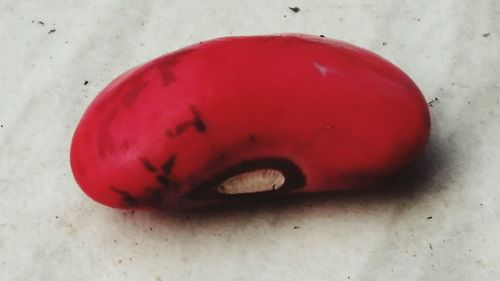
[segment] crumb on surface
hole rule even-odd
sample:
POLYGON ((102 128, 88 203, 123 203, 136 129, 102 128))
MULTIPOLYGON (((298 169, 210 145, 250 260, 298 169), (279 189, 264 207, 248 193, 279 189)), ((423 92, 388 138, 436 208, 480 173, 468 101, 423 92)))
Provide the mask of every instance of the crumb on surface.
POLYGON ((434 102, 435 103, 439 103, 439 100, 436 96, 435 98, 428 102, 429 107, 433 107, 434 102))

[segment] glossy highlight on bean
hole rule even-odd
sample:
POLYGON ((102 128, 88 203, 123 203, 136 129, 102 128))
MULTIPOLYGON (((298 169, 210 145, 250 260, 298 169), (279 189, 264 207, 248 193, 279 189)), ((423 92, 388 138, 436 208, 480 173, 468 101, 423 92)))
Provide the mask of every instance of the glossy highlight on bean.
POLYGON ((128 71, 111 82, 91 103, 81 119, 73 136, 71 148, 71 166, 75 179, 83 191, 94 200, 110 207, 132 209, 170 208, 174 209, 257 200, 263 197, 292 193, 317 192, 372 187, 410 165, 423 153, 429 138, 430 124, 428 105, 415 83, 401 70, 376 54, 344 42, 316 36, 288 34, 280 35, 230 37, 211 40, 172 52, 128 71))

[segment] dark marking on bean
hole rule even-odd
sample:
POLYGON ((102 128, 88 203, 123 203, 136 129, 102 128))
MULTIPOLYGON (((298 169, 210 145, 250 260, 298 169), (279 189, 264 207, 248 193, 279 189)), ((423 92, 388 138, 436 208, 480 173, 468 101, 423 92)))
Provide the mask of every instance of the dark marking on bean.
POLYGON ((135 197, 131 196, 129 192, 124 191, 112 186, 113 187, 110 187, 111 190, 116 193, 120 196, 123 202, 126 206, 136 206, 138 205, 138 201, 135 197))
POLYGON ((176 188, 176 189, 181 187, 180 183, 176 181, 170 180, 170 187, 175 188, 176 188))
POLYGON ((134 80, 130 80, 130 82, 124 84, 120 89, 120 94, 118 95, 123 95, 122 103, 127 107, 131 107, 136 101, 138 97, 143 90, 147 85, 146 81, 140 80, 136 81, 134 80))
POLYGON ((182 57, 192 52, 194 49, 184 49, 179 51, 178 51, 167 56, 157 62, 155 66, 157 67, 162 78, 162 82, 163 86, 167 86, 176 81, 177 79, 172 69, 182 61, 182 57))
POLYGON ((157 67, 158 67, 162 80, 162 84, 163 86, 167 86, 176 81, 178 79, 177 78, 172 71, 172 68, 179 62, 176 60, 169 60, 171 61, 159 63, 157 67))
POLYGON ((176 126, 175 134, 178 135, 182 134, 183 132, 193 125, 193 121, 186 121, 181 123, 176 126))
POLYGON ((175 129, 174 131, 170 130, 166 130, 166 136, 173 138, 178 136, 185 132, 185 131, 191 127, 195 128, 197 132, 202 133, 206 131, 207 127, 205 123, 201 117, 201 115, 199 111, 195 106, 191 106, 190 109, 194 117, 192 120, 184 121, 176 125, 175 129))
POLYGON ((160 175, 156 177, 156 180, 160 183, 165 186, 169 186, 171 182, 169 178, 165 176, 161 175, 160 175))
POLYGON ((162 169, 165 175, 169 175, 172 169, 175 164, 176 156, 175 154, 174 154, 169 157, 169 158, 162 167, 162 169))
POLYGON ((151 172, 156 172, 157 170, 157 169, 150 161, 145 158, 140 158, 141 161, 143 165, 146 169, 147 170, 151 172))
POLYGON ((162 205, 163 197, 162 191, 160 189, 154 188, 146 188, 146 192, 147 194, 145 197, 148 204, 154 206, 158 206, 162 205))
POLYGON ((128 192, 112 186, 109 186, 111 190, 116 193, 120 196, 124 207, 131 208, 165 208, 169 204, 165 201, 167 189, 160 187, 162 186, 150 187, 146 187, 142 188, 143 192, 141 195, 133 196, 128 192))
POLYGON ((190 109, 194 116, 194 120, 193 120, 196 130, 201 133, 206 131, 207 129, 207 128, 204 122, 201 117, 200 111, 194 106, 191 106, 190 109))

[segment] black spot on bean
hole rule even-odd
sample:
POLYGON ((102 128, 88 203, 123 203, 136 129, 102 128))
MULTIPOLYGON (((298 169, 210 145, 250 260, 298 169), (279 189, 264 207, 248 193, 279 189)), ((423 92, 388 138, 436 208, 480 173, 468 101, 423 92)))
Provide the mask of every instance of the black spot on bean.
POLYGON ((171 138, 179 136, 191 127, 194 127, 197 132, 202 133, 206 131, 207 127, 205 123, 201 117, 200 111, 194 106, 191 106, 190 109, 194 117, 190 120, 186 121, 184 121, 176 125, 175 130, 168 130, 166 131, 166 135, 171 138))
POLYGON ((163 173, 166 175, 170 174, 171 171, 175 163, 176 157, 175 153, 173 156, 172 154, 162 167, 163 173))
POLYGON ((194 116, 194 118, 193 122, 195 127, 198 132, 204 132, 208 129, 207 128, 204 122, 201 117, 201 115, 199 111, 195 106, 191 106, 190 109, 194 116))
POLYGON ((150 171, 151 172, 156 172, 157 170, 157 168, 148 160, 144 158, 142 158, 140 159, 142 163, 146 170, 150 171))
POLYGON ((161 184, 165 186, 169 186, 171 182, 169 178, 165 176, 161 175, 160 175, 156 177, 156 180, 161 184))
POLYGON ((130 195, 131 194, 127 192, 119 189, 115 187, 110 187, 111 190, 118 194, 121 198, 123 202, 126 206, 137 206, 138 204, 138 200, 134 197, 130 195))

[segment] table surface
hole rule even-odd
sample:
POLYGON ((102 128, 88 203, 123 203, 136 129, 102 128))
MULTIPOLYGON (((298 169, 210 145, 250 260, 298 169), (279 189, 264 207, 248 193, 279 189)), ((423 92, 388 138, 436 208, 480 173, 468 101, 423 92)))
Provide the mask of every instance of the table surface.
POLYGON ((0 280, 368 280, 500 280, 500 125, 500 2, 496 0, 468 1, 368 1, 304 1, 183 1, 179 0, 161 1, 18 1, 4 0, 0 5, 1 64, 0 77, 0 280), (280 200, 241 207, 227 207, 177 213, 120 211, 104 207, 87 198, 76 185, 69 166, 69 147, 72 133, 85 108, 106 84, 123 71, 165 53, 199 41, 222 36, 289 32, 320 34, 350 42, 378 53, 402 68, 415 80, 428 100, 438 99, 431 104, 432 136, 426 153, 411 171, 397 183, 397 188, 353 193, 339 193, 303 198, 280 200), (296 13, 289 9, 292 4, 301 10, 296 13))

